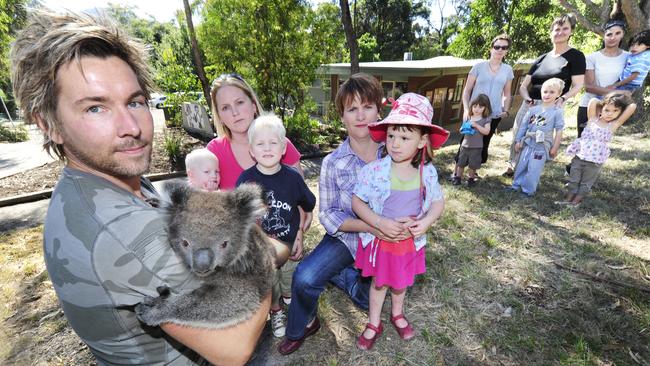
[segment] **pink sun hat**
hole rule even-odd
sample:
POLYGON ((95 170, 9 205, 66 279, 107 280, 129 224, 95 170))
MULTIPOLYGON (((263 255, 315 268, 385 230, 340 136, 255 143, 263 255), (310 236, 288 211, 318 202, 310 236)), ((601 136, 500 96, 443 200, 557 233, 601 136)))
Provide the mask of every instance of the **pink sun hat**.
POLYGON ((388 99, 392 101, 392 108, 388 116, 382 120, 368 125, 371 137, 376 142, 382 142, 386 141, 387 129, 388 125, 393 124, 415 125, 429 127, 429 141, 430 145, 433 149, 437 149, 445 143, 449 136, 450 132, 439 126, 432 124, 433 109, 428 99, 421 95, 414 93, 404 93, 396 100, 388 99))

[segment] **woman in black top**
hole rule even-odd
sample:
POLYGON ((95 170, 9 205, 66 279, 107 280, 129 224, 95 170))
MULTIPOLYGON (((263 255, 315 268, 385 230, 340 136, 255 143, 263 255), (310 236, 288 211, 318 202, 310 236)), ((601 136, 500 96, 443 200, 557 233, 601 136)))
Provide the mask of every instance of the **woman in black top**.
POLYGON ((509 167, 504 175, 512 176, 519 156, 514 151, 514 139, 521 120, 531 106, 540 103, 541 95, 541 85, 550 78, 560 78, 566 83, 562 93, 556 100, 556 106, 562 109, 566 100, 576 95, 583 88, 586 63, 584 53, 569 46, 569 41, 576 24, 574 14, 566 14, 554 19, 550 34, 554 49, 538 57, 534 62, 522 83, 519 92, 523 99, 522 104, 517 114, 513 128, 513 140, 510 151, 509 167))

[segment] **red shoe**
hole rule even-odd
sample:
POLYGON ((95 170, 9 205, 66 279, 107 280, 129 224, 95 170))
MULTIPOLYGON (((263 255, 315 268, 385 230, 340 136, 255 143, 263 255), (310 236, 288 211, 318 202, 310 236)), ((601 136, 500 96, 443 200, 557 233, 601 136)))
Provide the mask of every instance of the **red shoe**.
POLYGON ((395 316, 391 316, 391 322, 397 331, 400 337, 405 340, 409 340, 415 336, 415 334, 414 330, 408 321, 405 317, 403 313, 395 316), (396 322, 401 319, 404 319, 407 323, 406 327, 401 328, 397 326, 396 322))
POLYGON ((305 327, 305 331, 303 337, 297 340, 291 340, 285 337, 278 347, 278 352, 283 355, 287 355, 294 352, 300 348, 306 338, 314 334, 319 330, 321 325, 318 317, 316 317, 313 323, 309 326, 305 327))
POLYGON ((373 347, 375 342, 381 335, 383 331, 383 326, 381 322, 378 327, 377 327, 369 323, 366 324, 366 327, 357 340, 356 344, 358 349, 365 350, 369 350, 373 347), (375 335, 371 338, 367 338, 364 336, 365 329, 368 329, 375 331, 375 335))

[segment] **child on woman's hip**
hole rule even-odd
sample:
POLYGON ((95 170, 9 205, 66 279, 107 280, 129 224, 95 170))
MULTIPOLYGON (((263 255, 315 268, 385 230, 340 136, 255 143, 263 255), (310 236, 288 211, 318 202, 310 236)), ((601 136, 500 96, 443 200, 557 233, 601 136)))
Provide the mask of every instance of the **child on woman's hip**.
POLYGON ((373 277, 370 292, 369 321, 357 341, 357 348, 369 350, 384 331, 380 316, 387 290, 391 287, 391 321, 401 338, 407 340, 416 335, 412 326, 405 317, 403 307, 407 287, 413 285, 415 276, 425 272, 424 247, 426 243, 426 231, 440 216, 444 207, 444 200, 435 168, 432 164, 432 149, 440 147, 449 136, 449 132, 430 123, 434 112, 427 98, 417 94, 406 93, 393 103, 391 112, 383 121, 369 125, 372 140, 385 142, 385 156, 368 164, 361 169, 352 202, 352 208, 359 218, 379 230, 381 234, 377 237, 369 233, 361 233, 354 265, 361 269, 362 276, 373 277))
POLYGON ((599 175, 603 165, 611 153, 608 145, 612 138, 614 133, 633 113, 636 107, 629 95, 623 92, 611 92, 601 100, 594 98, 589 102, 587 113, 588 121, 581 137, 572 142, 566 150, 567 155, 573 156, 567 189, 564 200, 556 203, 563 204, 578 205, 590 192, 599 175))

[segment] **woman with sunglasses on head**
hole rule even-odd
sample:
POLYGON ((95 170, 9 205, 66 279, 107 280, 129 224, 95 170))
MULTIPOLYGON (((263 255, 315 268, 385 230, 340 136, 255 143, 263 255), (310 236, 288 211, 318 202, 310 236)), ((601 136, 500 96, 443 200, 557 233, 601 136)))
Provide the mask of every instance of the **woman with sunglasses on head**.
MULTIPOLYGON (((487 95, 489 99, 492 112, 491 115, 490 130, 488 134, 483 136, 483 145, 481 155, 482 164, 486 162, 488 157, 488 147, 491 139, 496 130, 499 123, 503 117, 508 117, 511 100, 511 93, 512 81, 514 77, 512 67, 503 61, 511 44, 511 40, 509 36, 505 34, 501 34, 493 38, 489 49, 490 56, 488 60, 477 63, 471 69, 467 77, 462 97, 463 107, 463 121, 468 120, 471 113, 469 104, 471 100, 475 100, 478 95, 483 94, 487 95)), ((459 146, 462 145, 463 134, 461 140, 459 146)), ((458 152, 455 159, 458 160, 458 152)))
MULTIPOLYGON (((250 153, 248 131, 250 124, 264 111, 257 96, 249 84, 239 74, 223 74, 214 80, 210 94, 212 105, 212 114, 218 137, 209 142, 206 148, 215 154, 220 162, 221 173, 220 189, 230 190, 234 188, 239 177, 243 171, 254 166, 255 162, 250 153)), ((287 138, 286 143, 286 152, 281 162, 286 165, 292 166, 302 174, 302 170, 300 166, 300 154, 293 144, 287 138)))
POLYGON ((574 14, 564 14, 554 19, 551 25, 550 36, 553 46, 551 51, 540 56, 534 61, 528 73, 521 84, 519 91, 523 101, 514 121, 513 130, 513 140, 511 145, 508 170, 503 175, 512 177, 520 154, 515 151, 515 137, 521 121, 530 107, 541 103, 541 87, 544 82, 552 78, 558 78, 565 82, 561 95, 557 99, 555 104, 556 108, 563 108, 566 101, 576 95, 582 88, 584 84, 586 63, 584 53, 569 46, 569 41, 576 24, 576 20, 574 14))

